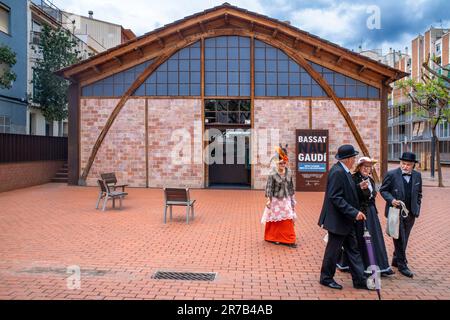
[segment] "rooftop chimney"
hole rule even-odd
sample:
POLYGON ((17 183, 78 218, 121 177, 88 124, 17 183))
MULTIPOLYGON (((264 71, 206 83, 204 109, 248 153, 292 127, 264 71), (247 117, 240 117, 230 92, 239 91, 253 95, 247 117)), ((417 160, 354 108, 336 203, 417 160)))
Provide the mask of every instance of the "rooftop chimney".
POLYGON ((90 20, 91 19, 93 19, 93 11, 91 10, 89 11, 88 12, 90 20))

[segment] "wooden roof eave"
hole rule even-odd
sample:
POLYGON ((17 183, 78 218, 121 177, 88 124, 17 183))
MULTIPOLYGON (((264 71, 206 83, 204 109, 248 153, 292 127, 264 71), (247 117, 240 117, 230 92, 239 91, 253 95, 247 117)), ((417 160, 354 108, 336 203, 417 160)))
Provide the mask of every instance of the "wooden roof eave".
MULTIPOLYGON (((388 78, 398 80, 408 74, 399 70, 383 65, 377 62, 330 43, 327 41, 308 34, 285 23, 265 17, 239 9, 238 10, 234 7, 223 6, 205 13, 192 16, 175 22, 128 42, 124 45, 120 45, 101 54, 86 60, 78 64, 58 71, 57 74, 67 78, 82 73, 96 65, 102 64, 118 58, 156 41, 160 42, 163 38, 175 34, 179 35, 182 30, 188 28, 197 27, 203 33, 204 24, 211 20, 227 16, 228 20, 232 17, 238 18, 248 22, 252 30, 255 24, 274 30, 272 34, 284 34, 291 37, 296 40, 300 39, 301 41, 321 49, 317 50, 335 55, 338 60, 348 60, 358 65, 358 70, 370 70, 388 78)), ((313 55, 306 58, 314 62, 320 63, 320 59, 313 55)), ((146 56, 146 60, 152 59, 146 56)), ((186 44, 186 39, 182 40, 186 44)), ((138 60, 136 64, 141 63, 138 60)))

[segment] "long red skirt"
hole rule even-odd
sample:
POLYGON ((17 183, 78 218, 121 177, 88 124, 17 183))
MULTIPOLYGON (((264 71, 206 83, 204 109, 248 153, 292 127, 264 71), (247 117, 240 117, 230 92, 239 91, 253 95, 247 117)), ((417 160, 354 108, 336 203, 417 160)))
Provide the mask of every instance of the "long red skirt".
POLYGON ((265 231, 264 240, 272 242, 278 242, 288 244, 292 244, 296 242, 296 237, 294 227, 294 223, 292 219, 287 220, 283 220, 278 222, 265 222, 265 231))

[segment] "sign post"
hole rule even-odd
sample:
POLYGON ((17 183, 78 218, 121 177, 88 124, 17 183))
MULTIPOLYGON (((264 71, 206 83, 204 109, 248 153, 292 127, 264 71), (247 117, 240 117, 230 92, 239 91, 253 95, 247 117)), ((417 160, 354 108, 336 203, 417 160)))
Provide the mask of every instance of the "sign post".
POLYGON ((314 191, 316 192, 325 191, 328 172, 329 158, 328 130, 296 129, 296 191, 314 191))

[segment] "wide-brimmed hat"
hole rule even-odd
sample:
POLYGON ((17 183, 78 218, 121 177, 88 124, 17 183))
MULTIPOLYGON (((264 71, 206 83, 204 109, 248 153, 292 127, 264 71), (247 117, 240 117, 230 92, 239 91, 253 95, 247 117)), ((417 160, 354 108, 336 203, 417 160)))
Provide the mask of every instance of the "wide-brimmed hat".
POLYGON ((364 156, 364 157, 359 158, 357 162, 357 166, 359 166, 365 163, 369 163, 373 165, 377 163, 378 161, 374 159, 372 159, 369 157, 364 156))
POLYGON ((288 145, 286 143, 285 147, 282 147, 281 143, 279 146, 275 147, 275 151, 276 151, 274 158, 279 161, 281 161, 288 162, 287 149, 288 145))
POLYGON ((338 151, 335 157, 338 160, 342 160, 348 158, 353 157, 359 154, 359 152, 355 150, 353 146, 351 145, 343 145, 338 148, 338 151))
POLYGON ((408 162, 412 162, 417 163, 416 156, 414 153, 410 152, 404 152, 400 158, 398 159, 400 160, 408 162))

